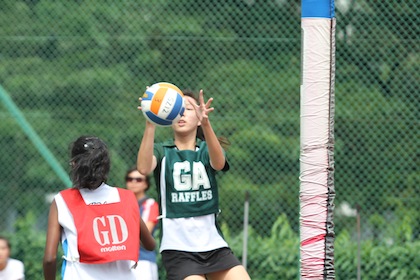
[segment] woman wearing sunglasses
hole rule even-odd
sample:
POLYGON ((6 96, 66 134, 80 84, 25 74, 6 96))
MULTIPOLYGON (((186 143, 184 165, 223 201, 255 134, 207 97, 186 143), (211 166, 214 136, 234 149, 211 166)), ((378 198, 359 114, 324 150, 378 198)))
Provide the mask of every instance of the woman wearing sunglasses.
MULTIPOLYGON (((134 193, 137 198, 141 217, 145 223, 149 231, 153 234, 157 225, 159 212, 158 203, 152 198, 148 197, 146 193, 150 186, 149 176, 145 176, 138 172, 135 167, 128 170, 125 177, 126 188, 134 193)), ((135 268, 137 279, 148 280, 158 280, 158 270, 156 260, 156 251, 150 251, 141 246, 138 264, 136 270, 135 268)))

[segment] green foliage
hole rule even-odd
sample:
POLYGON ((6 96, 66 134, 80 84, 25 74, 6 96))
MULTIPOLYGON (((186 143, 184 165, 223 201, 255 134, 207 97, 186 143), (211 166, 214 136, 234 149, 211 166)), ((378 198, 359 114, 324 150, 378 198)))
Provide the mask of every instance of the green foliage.
MULTIPOLYGON (((257 234, 253 228, 249 228, 247 253, 248 269, 252 279, 266 280, 287 279, 299 279, 299 235, 292 230, 285 215, 281 215, 277 219, 272 228, 269 236, 263 237, 257 234)), ((363 240, 360 245, 361 267, 362 279, 378 280, 383 279, 417 279, 420 274, 420 270, 417 264, 420 242, 406 242, 399 244, 389 245, 382 241, 380 246, 372 240, 363 240)), ((334 246, 335 250, 335 269, 336 279, 350 280, 356 279, 357 269, 358 244, 352 239, 347 231, 342 231, 336 238, 334 246)), ((228 227, 225 223, 222 228, 229 245, 240 259, 243 255, 243 234, 232 236, 228 227)))
POLYGON ((36 222, 36 217, 33 213, 29 212, 25 217, 19 219, 16 224, 16 231, 19 233, 14 241, 17 243, 16 253, 24 263, 25 267, 25 274, 27 279, 32 279, 39 278, 42 274, 42 266, 39 265, 43 263, 42 262, 45 243, 45 236, 39 235, 33 230, 33 226, 36 222))
MULTIPOLYGON (((299 236, 291 227, 285 214, 278 216, 267 236, 261 236, 251 226, 248 230, 247 243, 247 269, 253 280, 299 279, 299 236)), ((418 279, 420 275, 420 270, 418 266, 418 253, 420 249, 420 242, 406 242, 390 245, 383 242, 378 246, 374 240, 363 240, 360 245, 360 261, 362 278, 371 280, 390 279, 400 280, 407 279, 418 279)), ((12 257, 22 260, 25 265, 26 279, 42 280, 42 262, 45 243, 45 233, 34 229, 36 219, 34 213, 29 213, 24 217, 18 220, 16 224, 16 234, 8 235, 12 245, 12 257)), ((335 267, 336 279, 351 280, 356 279, 357 266, 358 244, 352 239, 347 231, 342 231, 335 239, 335 267)), ((244 256, 243 243, 244 239, 243 232, 234 234, 226 223, 222 223, 222 230, 225 238, 237 257, 241 260, 244 256)), ((59 245, 57 277, 59 277, 60 257, 63 253, 59 245)), ((158 263, 161 276, 165 275, 159 254, 158 263)))

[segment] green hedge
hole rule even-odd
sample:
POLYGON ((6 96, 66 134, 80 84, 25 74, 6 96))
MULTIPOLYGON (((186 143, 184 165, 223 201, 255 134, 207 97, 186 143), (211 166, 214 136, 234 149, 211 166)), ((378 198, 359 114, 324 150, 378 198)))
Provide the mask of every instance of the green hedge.
MULTIPOLYGON (((253 280, 299 279, 299 234, 293 231, 285 214, 278 217, 272 228, 270 236, 262 237, 251 226, 248 231, 247 268, 253 280)), ((420 242, 408 241, 404 243, 392 244, 391 240, 365 240, 360 243, 361 272, 362 280, 380 280, 387 279, 391 280, 420 279, 420 269, 418 265, 420 261, 420 242)), ((22 260, 25 265, 26 279, 42 280, 42 261, 45 243, 45 233, 34 230, 37 219, 33 213, 29 213, 25 217, 18 220, 15 226, 16 234, 1 234, 9 237, 12 245, 12 257, 22 260)), ((343 231, 335 239, 335 265, 336 279, 351 280, 357 278, 357 254, 358 246, 357 241, 353 240, 348 232, 343 231)), ((222 229, 226 239, 237 256, 242 260, 243 250, 243 234, 232 235, 227 224, 223 224, 222 229)), ((159 257, 160 276, 162 280, 164 275, 163 268, 159 257)), ((58 259, 58 267, 62 263, 58 259)), ((58 256, 63 255, 60 250, 58 256)), ((57 269, 58 276, 61 269, 57 269)))

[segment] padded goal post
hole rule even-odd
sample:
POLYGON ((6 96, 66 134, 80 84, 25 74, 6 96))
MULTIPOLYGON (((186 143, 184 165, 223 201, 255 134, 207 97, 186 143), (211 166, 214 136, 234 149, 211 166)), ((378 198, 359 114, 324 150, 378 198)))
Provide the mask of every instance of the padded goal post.
POLYGON ((302 35, 301 107, 300 182, 300 279, 335 279, 334 262, 334 231, 333 214, 335 193, 334 186, 334 93, 335 69, 335 27, 334 0, 302 0, 302 17, 301 21, 302 35))

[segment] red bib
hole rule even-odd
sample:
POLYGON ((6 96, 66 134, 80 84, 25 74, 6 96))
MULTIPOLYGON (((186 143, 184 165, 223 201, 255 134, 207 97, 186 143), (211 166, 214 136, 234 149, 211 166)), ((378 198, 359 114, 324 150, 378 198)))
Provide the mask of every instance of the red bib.
POLYGON ((119 260, 132 260, 137 262, 138 258, 140 241, 140 218, 137 200, 132 192, 124 189, 118 188, 120 198, 120 202, 105 204, 86 205, 78 189, 67 189, 60 192, 73 217, 77 231, 78 249, 81 263, 95 264, 112 262, 119 260))

